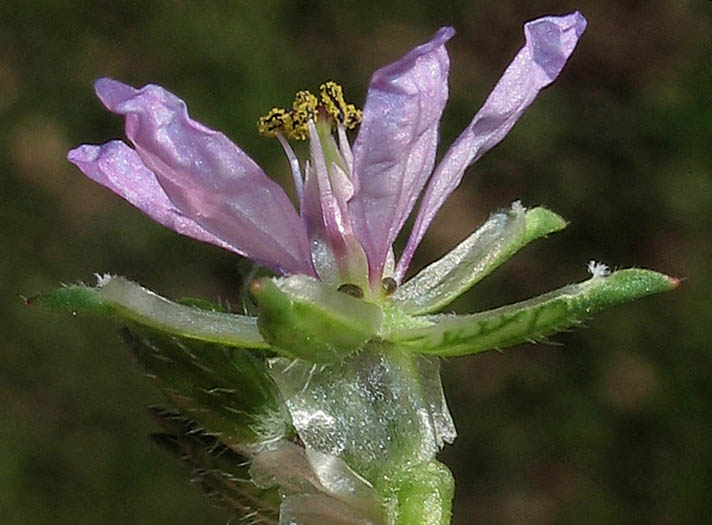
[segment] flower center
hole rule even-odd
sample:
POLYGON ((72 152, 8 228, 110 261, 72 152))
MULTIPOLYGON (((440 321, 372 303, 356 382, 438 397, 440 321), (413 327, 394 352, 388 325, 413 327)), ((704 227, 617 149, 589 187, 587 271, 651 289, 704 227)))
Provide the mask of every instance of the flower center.
POLYGON ((305 140, 308 136, 308 124, 310 120, 317 121, 318 116, 324 116, 329 125, 336 123, 340 124, 346 129, 354 129, 361 121, 362 112, 353 105, 346 102, 343 93, 343 88, 338 84, 332 81, 322 83, 319 89, 319 97, 306 90, 297 92, 291 109, 275 107, 258 119, 258 130, 261 135, 268 137, 274 137, 280 134, 292 140, 305 140))
POLYGON ((346 102, 341 86, 331 80, 320 85, 318 97, 307 90, 297 92, 290 109, 275 107, 258 120, 258 131, 264 136, 277 138, 289 159, 302 218, 311 243, 312 261, 317 275, 322 281, 339 287, 344 293, 363 298, 379 297, 384 293, 376 287, 371 289, 368 277, 368 263, 365 252, 354 234, 348 207, 348 203, 356 190, 353 179, 353 156, 346 130, 355 128, 361 121, 362 112, 353 105, 346 102), (289 143, 289 140, 309 140, 309 159, 302 164, 289 143))

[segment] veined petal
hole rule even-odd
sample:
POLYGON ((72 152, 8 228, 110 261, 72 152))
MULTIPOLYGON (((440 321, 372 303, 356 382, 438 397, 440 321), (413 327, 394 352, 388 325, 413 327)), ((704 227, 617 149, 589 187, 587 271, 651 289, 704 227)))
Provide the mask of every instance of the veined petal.
POLYGON ((332 187, 327 164, 321 142, 314 122, 310 121, 308 125, 310 138, 310 151, 319 194, 319 198, 325 231, 330 243, 334 250, 337 257, 344 257, 346 250, 344 237, 351 233, 351 225, 344 215, 345 209, 341 207, 332 187))
POLYGON ((153 172, 169 199, 180 212, 226 243, 236 247, 247 256, 283 273, 301 273, 313 275, 307 238, 295 209, 280 186, 268 178, 257 164, 223 134, 208 128, 189 118, 184 101, 159 86, 149 85, 140 90, 110 79, 99 79, 95 85, 96 94, 110 111, 126 116, 126 134, 133 143, 144 164, 153 172))
POLYGON ((349 205, 356 236, 366 251, 372 281, 380 278, 387 254, 414 205, 432 170, 438 139, 438 125, 448 94, 449 59, 444 44, 455 34, 452 28, 444 27, 437 32, 432 40, 413 49, 399 60, 376 71, 372 77, 363 111, 361 127, 353 148, 355 186, 357 190, 349 205))
POLYGON ((319 279, 326 283, 337 284, 340 279, 337 262, 327 236, 322 215, 319 186, 314 169, 308 160, 305 164, 305 178, 302 198, 300 203, 301 217, 311 245, 312 262, 319 279))
POLYGON ((91 179, 108 188, 145 213, 155 221, 183 235, 233 251, 242 255, 247 255, 235 247, 221 240, 203 228, 193 220, 183 215, 172 203, 152 172, 145 166, 136 152, 121 141, 112 141, 101 146, 91 145, 83 145, 69 152, 67 158, 91 179))
POLYGON ((318 275, 325 280, 337 279, 364 287, 368 285, 366 255, 354 235, 346 201, 353 195, 353 185, 344 171, 334 161, 328 167, 324 147, 332 148, 332 153, 339 150, 331 137, 320 137, 315 123, 310 121, 308 125, 310 138, 310 150, 312 163, 307 171, 303 202, 302 215, 312 247, 312 258, 318 275), (334 264, 339 274, 333 273, 334 264))
POLYGON ((585 19, 578 11, 569 15, 558 17, 553 16, 541 18, 528 23, 524 27, 526 43, 508 67, 487 99, 470 124, 452 145, 434 172, 422 201, 410 238, 398 264, 396 274, 402 276, 406 271, 415 250, 442 204, 460 183, 466 169, 502 140, 534 100, 540 91, 556 79, 575 47, 587 24, 585 19))

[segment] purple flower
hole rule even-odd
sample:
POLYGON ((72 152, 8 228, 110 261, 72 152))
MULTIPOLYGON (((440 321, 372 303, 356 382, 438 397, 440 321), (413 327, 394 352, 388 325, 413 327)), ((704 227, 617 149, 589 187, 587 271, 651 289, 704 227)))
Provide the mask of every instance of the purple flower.
MULTIPOLYGON (((345 129, 348 125, 344 112, 331 112, 337 118, 329 118, 329 93, 314 107, 304 98, 306 110, 296 108, 284 118, 301 119, 301 134, 310 140, 310 159, 301 164, 282 133, 275 132, 288 155, 297 190, 299 213, 282 189, 243 151, 222 134, 189 118, 184 101, 159 86, 149 85, 139 90, 108 78, 96 81, 95 93, 110 111, 125 116, 126 134, 134 148, 115 140, 100 146, 84 145, 70 151, 67 157, 89 177, 114 191, 158 222, 182 234, 217 245, 257 261, 280 274, 307 274, 335 284, 352 283, 378 292, 385 277, 401 283, 416 248, 440 207, 460 182, 467 167, 500 142, 539 93, 558 76, 587 24, 583 16, 577 12, 565 16, 540 18, 524 25, 526 41, 474 118, 434 168, 440 119, 448 96, 449 58, 444 44, 455 34, 451 27, 440 28, 432 39, 374 73, 363 110, 361 126, 351 150, 345 129), (424 189, 424 195, 405 249, 395 265, 392 246, 424 189)), ((348 114, 354 106, 342 106, 348 114)))

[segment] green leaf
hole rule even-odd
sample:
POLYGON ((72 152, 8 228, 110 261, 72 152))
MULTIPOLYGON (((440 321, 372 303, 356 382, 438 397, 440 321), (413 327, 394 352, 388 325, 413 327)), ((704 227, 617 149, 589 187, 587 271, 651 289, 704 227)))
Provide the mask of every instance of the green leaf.
POLYGON ((594 276, 585 282, 570 285, 529 300, 473 315, 442 315, 429 317, 433 324, 429 327, 398 331, 389 334, 389 340, 412 351, 443 356, 456 356, 476 353, 492 349, 499 349, 525 342, 538 340, 577 324, 599 311, 611 306, 649 295, 674 289, 679 282, 675 279, 650 270, 636 269, 622 270, 609 275, 604 275, 594 267, 594 276))
POLYGON ((56 310, 73 312, 85 312, 107 317, 114 317, 165 332, 184 337, 246 348, 269 348, 257 329, 256 319, 252 317, 215 311, 206 311, 201 301, 200 307, 175 303, 122 277, 105 276, 100 278, 96 287, 81 285, 72 285, 32 298, 28 302, 56 310))
POLYGON ((494 270, 530 242, 562 229, 566 226, 566 222, 558 215, 544 208, 536 208, 526 211, 519 202, 514 202, 510 210, 495 213, 482 226, 445 256, 422 270, 418 274, 398 288, 392 296, 393 300, 400 309, 410 314, 423 314, 438 311, 458 297, 494 270))
POLYGON ((216 503, 232 512, 237 518, 248 519, 255 523, 277 524, 279 520, 280 494, 277 488, 264 489, 257 486, 250 477, 250 468, 248 459, 227 446, 217 438, 203 429, 194 421, 178 412, 157 407, 150 407, 149 412, 153 417, 167 432, 151 435, 153 442, 191 472, 191 482, 198 486, 216 503))
POLYGON ((121 332, 139 361, 172 403, 202 426, 206 432, 219 436, 220 440, 236 450, 243 450, 252 445, 282 437, 291 430, 289 419, 278 389, 270 377, 262 354, 250 350, 181 338, 144 328, 127 329, 121 332))
POLYGON ((314 363, 336 363, 361 348, 379 329, 383 321, 383 311, 379 306, 338 291, 332 287, 305 275, 296 275, 286 278, 263 278, 254 282, 250 289, 259 307, 258 323, 259 329, 266 341, 270 343, 275 351, 292 358, 298 357, 314 363))

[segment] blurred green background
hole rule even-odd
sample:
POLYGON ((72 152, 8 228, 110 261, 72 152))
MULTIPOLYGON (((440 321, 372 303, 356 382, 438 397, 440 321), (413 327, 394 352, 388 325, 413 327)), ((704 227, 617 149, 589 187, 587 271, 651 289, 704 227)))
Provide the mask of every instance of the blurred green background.
POLYGON ((712 2, 706 0, 628 1, 611 0, 388 3, 384 2, 212 1, 119 2, 6 0, 0 7, 0 288, 3 298, 0 308, 0 514, 4 523, 166 523, 179 524, 224 523, 228 517, 188 484, 185 471, 151 446, 146 437, 154 428, 143 407, 163 400, 120 341, 115 323, 51 314, 27 307, 22 298, 105 271, 125 275, 169 297, 193 296, 236 301, 239 278, 234 255, 172 234, 82 175, 65 161, 65 150, 84 142, 99 143, 122 136, 122 121, 103 110, 91 91, 93 79, 106 74, 135 85, 158 82, 186 99, 195 118, 230 135, 272 175, 286 184, 288 168, 277 143, 257 136, 256 117, 273 106, 289 103, 294 92, 332 78, 342 83, 351 102, 362 103, 371 73, 431 36, 439 25, 453 24, 459 33, 451 43, 451 98, 441 127, 444 146, 466 125, 522 42, 521 23, 538 16, 581 10, 589 20, 589 28, 558 82, 542 95, 507 139, 473 168, 432 227, 413 266, 417 268, 448 250, 496 209, 520 198, 525 205, 545 204, 572 222, 566 231, 530 247, 454 306, 463 312, 514 301, 586 277, 586 261, 596 258, 615 267, 648 266, 685 279, 677 291, 618 308, 591 321, 588 328, 556 337, 556 345, 539 345, 444 362, 444 386, 461 437, 441 455, 458 479, 453 523, 689 523, 702 521, 712 513, 712 324, 710 260, 712 249, 712 2))

